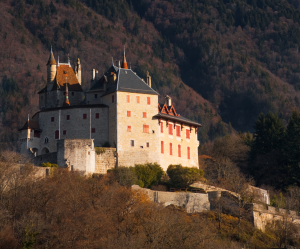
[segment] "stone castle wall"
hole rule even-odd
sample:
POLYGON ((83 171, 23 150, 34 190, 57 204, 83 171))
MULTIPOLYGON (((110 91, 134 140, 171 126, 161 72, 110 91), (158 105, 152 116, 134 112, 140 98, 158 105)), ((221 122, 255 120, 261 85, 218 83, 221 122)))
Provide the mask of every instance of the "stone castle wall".
POLYGON ((104 152, 99 154, 95 153, 95 173, 100 174, 106 174, 107 172, 107 170, 115 168, 116 166, 117 161, 116 148, 100 148, 104 150, 104 152))

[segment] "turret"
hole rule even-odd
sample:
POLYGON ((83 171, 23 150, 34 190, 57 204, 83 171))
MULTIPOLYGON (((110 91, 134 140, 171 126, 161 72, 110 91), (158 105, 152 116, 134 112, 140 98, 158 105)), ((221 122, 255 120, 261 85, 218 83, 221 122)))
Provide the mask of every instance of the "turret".
POLYGON ((57 67, 56 61, 55 61, 52 49, 52 45, 51 47, 51 50, 49 58, 47 65, 47 91, 51 91, 55 79, 57 67))
POLYGON ((75 67, 75 73, 79 83, 81 86, 81 67, 80 60, 78 57, 77 63, 75 67))

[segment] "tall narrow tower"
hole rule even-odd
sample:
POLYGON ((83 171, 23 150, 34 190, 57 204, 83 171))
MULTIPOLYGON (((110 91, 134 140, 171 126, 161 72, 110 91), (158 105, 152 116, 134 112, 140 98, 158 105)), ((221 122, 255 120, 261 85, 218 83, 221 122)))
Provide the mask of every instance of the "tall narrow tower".
POLYGON ((52 45, 51 48, 51 50, 49 58, 47 65, 47 91, 50 91, 52 89, 56 74, 57 66, 56 61, 55 61, 52 49, 52 45))
POLYGON ((75 73, 79 83, 81 86, 81 65, 80 60, 78 57, 77 63, 75 67, 75 73))

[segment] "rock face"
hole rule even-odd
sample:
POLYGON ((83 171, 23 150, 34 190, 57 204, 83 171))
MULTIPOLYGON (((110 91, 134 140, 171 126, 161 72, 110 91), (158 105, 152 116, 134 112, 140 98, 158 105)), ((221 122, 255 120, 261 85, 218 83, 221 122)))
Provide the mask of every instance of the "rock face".
POLYGON ((148 195, 149 199, 154 202, 159 203, 165 206, 173 205, 180 206, 184 207, 188 213, 208 211, 210 208, 209 195, 207 194, 197 193, 175 192, 171 192, 155 191, 148 189, 144 189, 140 187, 137 185, 133 185, 132 188, 135 191, 140 191, 148 195))

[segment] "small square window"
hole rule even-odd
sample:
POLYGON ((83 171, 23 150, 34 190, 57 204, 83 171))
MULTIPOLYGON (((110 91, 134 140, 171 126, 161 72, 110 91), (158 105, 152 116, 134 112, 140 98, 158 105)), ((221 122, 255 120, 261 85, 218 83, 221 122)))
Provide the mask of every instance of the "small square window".
POLYGON ((127 111, 127 117, 131 117, 131 111, 127 111))
POLYGON ((96 113, 95 116, 96 119, 99 119, 99 113, 96 113))
POLYGON ((147 112, 143 112, 143 118, 147 118, 147 112))
POLYGON ((150 145, 149 142, 146 142, 146 147, 148 147, 149 149, 150 145))
POLYGON ((67 115, 66 118, 68 120, 70 120, 70 115, 67 115))
POLYGON ((51 117, 51 122, 54 122, 54 117, 51 117))
POLYGON ((66 130, 63 130, 63 135, 66 135, 66 130))
POLYGON ((143 125, 143 133, 149 133, 149 125, 143 125))
POLYGON ((131 132, 131 126, 128 126, 127 129, 128 132, 131 132))
POLYGON ((95 133, 95 128, 92 128, 91 131, 93 133, 95 133))
POLYGON ((87 114, 83 114, 83 119, 87 119, 87 114))
POLYGON ((134 147, 134 140, 130 140, 131 147, 134 147))

